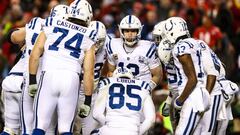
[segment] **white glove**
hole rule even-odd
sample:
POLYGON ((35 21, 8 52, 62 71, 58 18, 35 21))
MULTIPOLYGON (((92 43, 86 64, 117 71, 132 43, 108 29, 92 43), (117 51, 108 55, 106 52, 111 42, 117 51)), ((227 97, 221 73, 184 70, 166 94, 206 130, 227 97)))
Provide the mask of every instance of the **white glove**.
POLYGON ((90 113, 91 107, 87 105, 83 104, 82 104, 79 109, 79 114, 78 115, 82 118, 83 118, 87 117, 90 113))
POLYGON ((37 84, 32 84, 28 86, 28 92, 29 96, 31 96, 33 98, 37 92, 38 86, 37 84))
POLYGON ((181 103, 176 99, 178 99, 177 97, 174 101, 174 105, 175 109, 180 110, 181 110, 183 103, 181 103))
POLYGON ((170 114, 170 104, 167 104, 165 100, 163 107, 162 108, 162 114, 164 117, 168 117, 170 114))
POLYGON ((233 97, 229 94, 228 94, 223 90, 221 90, 223 98, 225 102, 229 102, 232 98, 233 97))

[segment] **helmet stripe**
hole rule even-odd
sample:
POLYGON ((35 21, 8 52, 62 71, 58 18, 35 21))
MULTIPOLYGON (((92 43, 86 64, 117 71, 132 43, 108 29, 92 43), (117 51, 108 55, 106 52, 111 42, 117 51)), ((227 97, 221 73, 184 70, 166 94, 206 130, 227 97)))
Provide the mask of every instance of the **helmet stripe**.
POLYGON ((129 17, 129 24, 131 24, 132 18, 131 14, 129 17))
POLYGON ((76 3, 76 8, 78 4, 81 0, 78 0, 76 3))

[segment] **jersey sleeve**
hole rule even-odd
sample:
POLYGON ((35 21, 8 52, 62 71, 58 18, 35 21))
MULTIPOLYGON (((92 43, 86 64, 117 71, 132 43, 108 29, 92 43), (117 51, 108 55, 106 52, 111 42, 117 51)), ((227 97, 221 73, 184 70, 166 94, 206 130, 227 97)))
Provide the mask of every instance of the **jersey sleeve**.
POLYGON ((161 65, 161 63, 158 57, 156 51, 157 53, 157 49, 155 44, 153 43, 152 42, 151 46, 148 51, 146 55, 148 58, 148 64, 150 69, 153 69, 160 65, 161 65))
POLYGON ((108 94, 108 89, 109 88, 105 87, 100 91, 99 92, 96 99, 93 110, 93 118, 98 121, 101 125, 104 125, 105 123, 105 117, 104 113, 105 111, 106 105, 108 94))
POLYGON ((214 52, 212 51, 204 41, 199 40, 198 42, 201 48, 202 56, 203 65, 204 71, 205 71, 207 75, 213 75, 218 76, 220 72, 220 64, 218 59, 214 52))
POLYGON ((115 65, 115 58, 113 58, 118 56, 114 56, 112 49, 112 40, 110 39, 106 42, 104 43, 106 43, 107 57, 108 62, 112 65, 115 65))
POLYGON ((206 50, 202 51, 202 58, 204 71, 205 71, 207 75, 213 75, 218 76, 220 71, 220 65, 218 64, 221 64, 217 62, 214 57, 209 51, 205 49, 206 50))
POLYGON ((84 36, 84 40, 81 42, 83 42, 82 45, 86 45, 82 47, 84 51, 88 51, 95 43, 93 40, 86 36, 84 36))
POLYGON ((150 95, 147 95, 146 99, 144 100, 143 111, 143 112, 145 119, 142 124, 141 123, 139 130, 140 128, 140 134, 143 134, 154 124, 155 120, 155 108, 152 100, 150 95))

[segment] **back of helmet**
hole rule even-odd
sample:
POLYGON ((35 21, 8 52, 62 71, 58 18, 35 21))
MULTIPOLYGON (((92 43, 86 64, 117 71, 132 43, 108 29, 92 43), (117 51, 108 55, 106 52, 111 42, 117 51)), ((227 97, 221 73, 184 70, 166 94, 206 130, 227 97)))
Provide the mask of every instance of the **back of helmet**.
POLYGON ((67 19, 68 15, 68 6, 66 5, 60 4, 58 5, 57 5, 51 9, 50 13, 50 17, 56 17, 62 19, 67 19))
POLYGON ((188 30, 186 21, 183 18, 179 17, 170 17, 170 18, 166 20, 164 28, 164 33, 167 39, 173 44, 177 43, 180 39, 190 37, 189 30, 188 30))
POLYGON ((69 7, 69 11, 68 18, 71 20, 75 20, 74 23, 76 23, 76 20, 81 21, 83 21, 84 22, 86 27, 89 25, 93 16, 92 9, 91 5, 85 0, 76 0, 72 2, 69 7))
POLYGON ((89 30, 94 32, 90 35, 92 36, 95 41, 96 39, 96 48, 95 46, 96 50, 95 48, 96 51, 102 47, 103 47, 103 46, 105 42, 106 34, 107 34, 106 32, 106 28, 104 24, 102 22, 98 21, 91 21, 88 28, 91 29, 89 30))

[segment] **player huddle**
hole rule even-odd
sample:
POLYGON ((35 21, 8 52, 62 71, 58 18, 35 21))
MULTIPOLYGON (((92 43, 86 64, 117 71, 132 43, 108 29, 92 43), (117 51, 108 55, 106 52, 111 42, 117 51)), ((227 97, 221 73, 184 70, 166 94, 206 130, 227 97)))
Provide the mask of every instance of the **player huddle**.
POLYGON ((107 35, 105 25, 99 21, 91 21, 93 16, 91 5, 85 0, 75 0, 69 6, 63 5, 55 6, 48 17, 44 19, 36 17, 23 27, 11 31, 9 35, 9 41, 22 47, 23 53, 17 64, 12 69, 2 83, 4 98, 4 111, 5 127, 1 135, 15 135, 19 134, 28 135, 52 135, 56 134, 67 135, 77 134, 90 135, 137 135, 146 134, 155 121, 155 108, 151 96, 151 91, 161 82, 163 74, 161 62, 163 63, 167 74, 170 93, 162 110, 163 116, 170 116, 174 130, 174 135, 197 135, 225 134, 228 123, 232 118, 230 104, 239 88, 235 83, 225 79, 225 71, 223 65, 216 55, 205 42, 191 38, 185 21, 179 17, 171 17, 155 25, 153 32, 154 42, 141 39, 142 24, 136 16, 128 15, 122 19, 119 25, 120 38, 112 38, 107 35))

